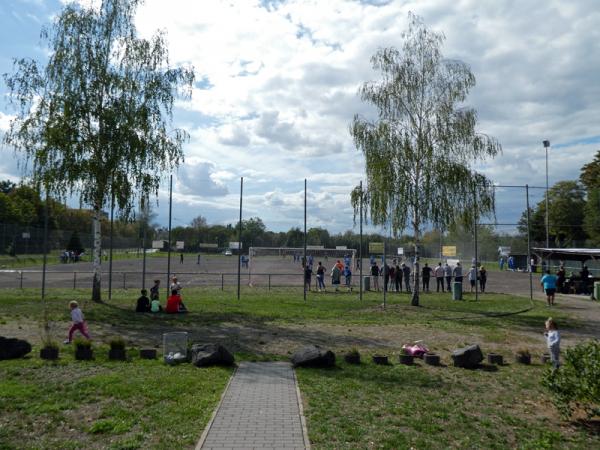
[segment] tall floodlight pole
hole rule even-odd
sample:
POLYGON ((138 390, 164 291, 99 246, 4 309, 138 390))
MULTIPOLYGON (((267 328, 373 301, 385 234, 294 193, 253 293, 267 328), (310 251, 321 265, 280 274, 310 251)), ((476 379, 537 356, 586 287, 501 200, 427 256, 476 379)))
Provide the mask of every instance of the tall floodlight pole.
POLYGON ((114 191, 111 187, 111 204, 110 225, 109 248, 109 271, 108 294, 108 299, 111 300, 112 294, 112 278, 113 256, 113 234, 114 228, 113 230, 114 218, 114 202, 115 198, 114 191))
POLYGON ((549 191, 548 170, 548 149, 550 146, 550 140, 544 140, 543 145, 545 149, 545 155, 546 177, 546 194, 545 198, 546 212, 545 216, 546 234, 546 248, 549 248, 549 202, 548 195, 549 191))
MULTIPOLYGON (((526 183, 526 200, 527 222, 527 251, 528 257, 531 261, 531 257, 530 230, 530 220, 529 197, 529 188, 526 183)), ((530 299, 533 300, 533 281, 532 266, 533 265, 529 264, 530 269, 529 272, 530 295, 530 299)))
POLYGON ((238 243, 237 266, 238 264, 237 271, 237 299, 240 300, 240 294, 241 272, 241 250, 242 228, 242 213, 243 191, 243 177, 241 177, 240 184, 240 197, 239 216, 238 239, 238 243))
POLYGON ((362 259, 363 237, 363 216, 362 218, 363 212, 363 198, 362 179, 360 182, 360 196, 361 194, 359 211, 360 217, 360 227, 359 250, 359 298, 362 302, 363 294, 363 282, 362 259))
POLYGON ((307 180, 305 177, 304 184, 304 254, 303 275, 302 273, 303 281, 303 291, 304 301, 306 301, 306 272, 308 268, 307 251, 307 180))
POLYGON ((171 260, 171 242, 172 220, 172 191, 173 177, 171 173, 170 177, 169 194, 169 212, 168 235, 168 250, 167 273, 167 284, 166 282, 167 298, 168 298, 170 294, 171 260))

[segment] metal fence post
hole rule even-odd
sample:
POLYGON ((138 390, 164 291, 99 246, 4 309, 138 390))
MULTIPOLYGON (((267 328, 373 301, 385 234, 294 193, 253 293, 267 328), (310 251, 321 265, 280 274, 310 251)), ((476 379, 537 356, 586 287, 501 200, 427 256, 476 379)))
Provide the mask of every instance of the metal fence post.
POLYGON ((223 292, 224 288, 224 275, 225 274, 221 273, 221 289, 223 292))
POLYGON ((76 289, 76 284, 77 272, 74 271, 73 274, 73 289, 76 289))
POLYGON ((20 271, 20 289, 24 288, 23 287, 23 271, 20 271))
POLYGON ((271 288, 271 274, 269 274, 268 277, 268 289, 270 292, 271 288))
POLYGON ((126 287, 126 272, 123 272, 123 288, 125 291, 126 287))

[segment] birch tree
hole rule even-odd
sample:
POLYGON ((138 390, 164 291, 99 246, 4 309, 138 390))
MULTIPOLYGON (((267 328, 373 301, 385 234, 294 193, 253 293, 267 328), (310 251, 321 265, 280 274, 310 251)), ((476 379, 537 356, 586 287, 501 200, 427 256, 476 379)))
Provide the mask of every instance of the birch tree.
POLYGON ((42 39, 48 44, 50 56, 45 66, 31 59, 16 59, 14 74, 5 75, 11 101, 17 110, 17 114, 4 138, 5 143, 24 152, 27 167, 35 181, 50 192, 59 195, 78 194, 83 204, 90 205, 93 210, 94 271, 92 299, 101 302, 101 239, 100 220, 102 209, 113 195, 118 208, 125 214, 138 204, 139 196, 145 201, 152 193, 157 195, 162 173, 173 170, 183 159, 182 146, 188 136, 184 130, 170 129, 174 99, 180 96, 189 97, 194 77, 192 68, 170 68, 164 32, 158 32, 149 40, 137 38, 134 22, 135 12, 142 0, 102 0, 98 6, 83 7, 75 3, 67 5, 48 28, 42 30, 42 39))
POLYGON ((423 229, 428 224, 437 228, 447 229, 450 224, 459 220, 471 226, 478 215, 494 213, 494 194, 491 180, 471 168, 472 164, 501 153, 501 147, 496 139, 476 132, 477 112, 465 104, 468 93, 475 85, 475 78, 468 66, 460 61, 444 59, 441 52, 444 35, 427 28, 418 17, 410 14, 408 28, 403 34, 403 48, 383 48, 377 51, 371 59, 372 67, 381 75, 379 80, 365 83, 358 89, 361 99, 375 107, 377 114, 375 120, 355 115, 349 129, 356 146, 364 154, 367 183, 362 192, 358 186, 352 193, 352 201, 356 211, 362 200, 367 208, 363 209, 365 218, 370 217, 374 224, 389 226, 396 236, 408 227, 413 231, 415 252, 412 305, 419 306, 419 246, 423 229))

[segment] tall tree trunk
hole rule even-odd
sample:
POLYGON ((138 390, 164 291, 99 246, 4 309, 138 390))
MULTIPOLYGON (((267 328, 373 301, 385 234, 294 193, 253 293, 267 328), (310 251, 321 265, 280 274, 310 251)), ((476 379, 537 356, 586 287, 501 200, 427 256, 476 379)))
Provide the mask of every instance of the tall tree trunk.
POLYGON ((100 215, 101 213, 100 208, 94 208, 92 220, 93 244, 93 269, 94 273, 92 291, 92 300, 99 303, 102 303, 101 294, 101 260, 102 256, 101 239, 101 228, 100 215))
POLYGON ((419 306, 419 291, 420 275, 419 252, 419 241, 420 243, 419 227, 415 225, 414 231, 415 245, 414 243, 415 251, 415 255, 413 273, 413 286, 411 302, 411 306, 419 306))

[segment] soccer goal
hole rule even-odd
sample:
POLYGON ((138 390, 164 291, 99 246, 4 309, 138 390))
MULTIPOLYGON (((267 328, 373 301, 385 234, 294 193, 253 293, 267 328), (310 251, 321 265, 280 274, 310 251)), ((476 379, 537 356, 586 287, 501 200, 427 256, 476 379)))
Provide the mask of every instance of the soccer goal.
MULTIPOLYGON (((303 269, 304 257, 304 248, 276 247, 249 247, 248 284, 252 286, 302 286, 304 273, 303 269)), ((316 267, 320 261, 329 272, 338 259, 342 264, 347 265, 353 270, 355 268, 357 249, 335 249, 312 246, 307 246, 306 257, 308 265, 313 267, 313 278, 316 274, 316 267)))

